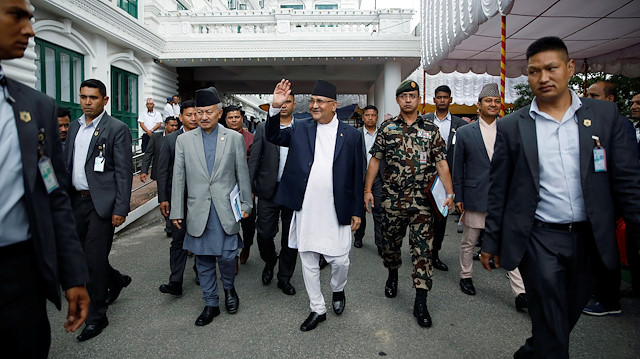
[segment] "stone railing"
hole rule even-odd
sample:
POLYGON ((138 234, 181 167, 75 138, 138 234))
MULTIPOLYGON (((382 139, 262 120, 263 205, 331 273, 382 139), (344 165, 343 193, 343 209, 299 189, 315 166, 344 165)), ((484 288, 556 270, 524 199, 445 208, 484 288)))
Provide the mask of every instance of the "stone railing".
POLYGON ((147 12, 146 23, 157 24, 157 34, 166 39, 172 36, 195 36, 211 34, 225 34, 239 38, 249 35, 254 36, 265 33, 264 38, 269 38, 275 35, 322 33, 339 33, 347 35, 375 35, 379 36, 394 35, 415 36, 415 29, 410 25, 415 11, 403 9, 367 11, 353 10, 301 10, 282 9, 269 11, 223 11, 198 13, 190 11, 171 11, 147 12))

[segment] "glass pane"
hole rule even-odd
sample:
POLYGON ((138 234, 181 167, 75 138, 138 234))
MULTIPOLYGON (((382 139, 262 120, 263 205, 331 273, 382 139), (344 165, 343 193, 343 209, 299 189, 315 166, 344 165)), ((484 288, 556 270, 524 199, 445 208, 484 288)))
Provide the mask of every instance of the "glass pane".
POLYGON ((121 75, 118 71, 113 74, 114 79, 112 89, 113 99, 115 106, 115 110, 117 111, 121 111, 121 107, 122 109, 119 93, 120 93, 121 75))
POLYGON ((35 48, 36 58, 34 62, 35 62, 36 68, 35 75, 37 80, 35 86, 36 86, 36 90, 41 91, 42 91, 42 71, 41 66, 40 51, 41 49, 40 44, 36 43, 35 48))
POLYGON ((69 54, 60 52, 60 57, 60 80, 59 78, 61 88, 60 99, 61 101, 68 102, 70 101, 71 89, 71 75, 70 70, 71 66, 69 54))
POLYGON ((44 59, 45 64, 46 84, 46 89, 45 93, 53 98, 57 98, 56 93, 56 80, 55 57, 55 51, 50 48, 45 48, 45 61, 44 59))
POLYGON ((123 111, 126 112, 130 112, 130 103, 129 84, 130 86, 129 80, 129 76, 123 75, 123 85, 122 89, 123 89, 121 96, 123 100, 123 111))
POLYGON ((82 72, 83 74, 83 63, 82 58, 77 57, 73 57, 73 87, 72 89, 73 93, 72 98, 75 103, 78 103, 80 86, 83 79, 82 72))
POLYGON ((131 112, 135 114, 138 113, 138 107, 137 100, 138 102, 137 91, 137 79, 135 76, 131 76, 130 80, 131 82, 131 88, 130 86, 131 92, 130 97, 132 102, 131 111, 131 112))

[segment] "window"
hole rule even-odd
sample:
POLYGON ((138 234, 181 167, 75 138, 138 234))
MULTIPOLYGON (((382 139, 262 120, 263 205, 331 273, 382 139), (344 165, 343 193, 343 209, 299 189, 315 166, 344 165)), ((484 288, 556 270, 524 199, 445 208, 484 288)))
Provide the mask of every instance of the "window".
POLYGON ((137 93, 138 87, 138 76, 124 70, 111 66, 111 115, 127 124, 134 139, 138 137, 138 97, 137 93))
POLYGON ((65 107, 71 110, 72 119, 79 118, 82 114, 79 102, 79 91, 81 82, 84 80, 84 56, 74 51, 58 46, 46 41, 36 38, 36 43, 35 50, 37 57, 35 61, 36 67, 36 89, 46 94, 55 99, 59 107, 65 107))
POLYGON ((118 8, 119 7, 128 13, 132 16, 136 18, 138 14, 137 9, 137 4, 138 0, 117 0, 118 4, 118 8))
POLYGON ((336 4, 316 4, 315 7, 316 10, 336 10, 338 9, 338 5, 336 4))
POLYGON ((285 9, 303 10, 303 5, 299 4, 294 4, 296 5, 280 5, 280 8, 285 9))
POLYGON ((177 10, 188 10, 187 8, 181 1, 177 1, 177 10))

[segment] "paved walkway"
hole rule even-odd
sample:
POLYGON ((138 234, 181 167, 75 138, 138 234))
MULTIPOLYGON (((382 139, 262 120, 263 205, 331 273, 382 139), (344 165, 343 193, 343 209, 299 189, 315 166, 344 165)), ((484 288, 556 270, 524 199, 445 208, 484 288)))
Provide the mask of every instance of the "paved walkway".
MULTIPOLYGON (((178 298, 161 294, 157 287, 168 279, 168 252, 170 240, 163 232, 164 223, 157 210, 140 221, 117 235, 110 258, 114 267, 133 277, 133 282, 110 308, 108 314, 110 324, 100 336, 83 343, 75 342, 76 334, 65 334, 62 327, 66 311, 59 312, 49 304, 52 333, 51 358, 369 358, 381 356, 393 358, 509 358, 531 333, 528 315, 516 312, 505 270, 486 272, 476 262, 474 280, 478 294, 472 297, 462 293, 459 288, 459 238, 454 221, 450 220, 441 257, 450 267, 450 272, 435 272, 433 289, 428 298, 429 309, 435 325, 429 329, 420 328, 412 315, 414 292, 411 286, 408 246, 405 240, 398 298, 390 299, 384 297, 383 290, 386 274, 372 240, 372 226, 367 227, 364 248, 352 248, 349 279, 346 289, 346 309, 342 316, 336 316, 329 307, 326 321, 310 332, 302 333, 298 328, 310 311, 299 264, 291 282, 299 293, 291 297, 283 294, 274 284, 264 287, 259 279, 263 266, 256 244, 246 265, 241 265, 235 285, 241 301, 238 314, 230 315, 223 311, 209 326, 197 327, 193 324, 203 307, 200 288, 195 285, 191 258, 187 264, 183 296, 178 298)), ((571 336, 571 356, 575 358, 640 358, 640 299, 623 299, 623 316, 599 318, 582 316, 571 336)), ((329 285, 330 268, 322 271, 323 291, 329 304, 332 292, 329 285)))

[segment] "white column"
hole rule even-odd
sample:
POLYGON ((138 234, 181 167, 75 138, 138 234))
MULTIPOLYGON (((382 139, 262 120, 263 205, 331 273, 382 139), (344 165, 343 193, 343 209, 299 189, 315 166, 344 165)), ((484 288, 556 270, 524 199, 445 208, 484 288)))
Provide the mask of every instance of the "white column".
POLYGON ((385 113, 389 113, 395 117, 399 112, 399 108, 395 100, 395 91, 401 82, 401 63, 394 61, 387 61, 384 65, 384 101, 385 113))
POLYGON ((378 118, 377 125, 379 126, 383 121, 386 113, 384 97, 384 70, 378 76, 375 82, 374 88, 375 94, 375 99, 374 103, 378 110, 378 118))

